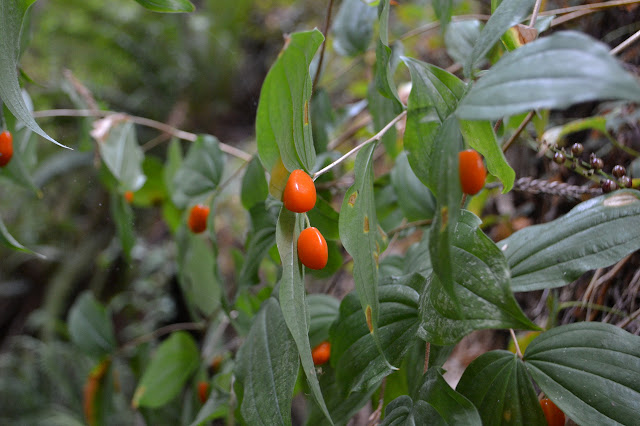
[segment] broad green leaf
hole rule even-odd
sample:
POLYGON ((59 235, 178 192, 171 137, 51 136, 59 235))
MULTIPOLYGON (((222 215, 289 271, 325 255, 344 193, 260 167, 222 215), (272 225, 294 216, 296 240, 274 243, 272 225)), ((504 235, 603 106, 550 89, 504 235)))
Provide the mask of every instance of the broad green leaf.
POLYGON ((426 425, 443 426, 448 425, 435 408, 424 401, 420 400, 414 402, 409 396, 404 395, 395 399, 386 407, 384 419, 380 424, 382 426, 403 426, 426 425))
POLYGON ((326 240, 337 240, 340 238, 339 233, 339 214, 334 209, 330 203, 322 197, 318 196, 314 208, 307 213, 310 223, 320 231, 326 240))
POLYGON ((451 22, 447 27, 444 39, 447 52, 452 59, 458 63, 464 64, 470 56, 476 41, 477 41, 482 28, 482 22, 478 20, 461 21, 451 22))
POLYGON ((336 15, 332 30, 334 37, 333 42, 333 46, 336 52, 341 55, 351 56, 355 56, 365 52, 371 41, 373 34, 373 24, 376 20, 377 14, 376 8, 372 7, 361 0, 344 0, 341 5, 336 15))
POLYGON ((477 409, 465 396, 450 387, 443 377, 438 368, 431 366, 423 378, 423 383, 418 393, 418 399, 426 402, 437 410, 444 420, 446 424, 453 425, 466 425, 470 426, 475 425, 480 426, 483 424, 477 409))
POLYGON ((135 391, 132 403, 133 407, 147 407, 154 408, 163 406, 178 395, 187 381, 197 368, 199 363, 199 353, 196 343, 191 335, 183 331, 173 333, 159 345, 143 375, 135 391))
POLYGON ((388 279, 389 284, 381 285, 379 289, 380 303, 380 321, 378 331, 381 345, 384 350, 384 357, 377 349, 377 345, 370 333, 367 323, 363 317, 357 294, 351 293, 344 298, 340 306, 340 315, 331 328, 330 333, 332 345, 331 365, 335 367, 340 383, 345 392, 365 390, 375 385, 383 378, 393 372, 385 358, 394 365, 400 362, 415 338, 419 323, 418 310, 419 292, 425 279, 416 274, 398 279, 388 279))
POLYGON ((146 155, 142 164, 142 170, 147 179, 143 187, 136 191, 132 203, 133 205, 143 207, 150 207, 166 200, 168 197, 167 189, 164 181, 165 167, 160 158, 152 155, 146 155))
POLYGON ((435 208, 435 198, 431 192, 417 177, 411 168, 407 158, 406 153, 402 152, 396 159, 395 165, 391 172, 391 182, 398 197, 398 203, 408 221, 415 221, 425 219, 429 219, 433 217, 435 208))
MULTIPOLYGON (((471 55, 464 64, 464 73, 466 77, 470 77, 473 73, 473 69, 485 56, 506 31, 513 26, 522 22, 531 11, 536 0, 503 0, 493 13, 480 34, 475 44, 471 55)), ((540 76, 540 66, 536 68, 540 76)))
POLYGON ((211 315, 219 306, 222 293, 221 286, 217 273, 217 263, 214 249, 211 242, 198 235, 194 235, 183 227, 178 236, 178 279, 186 299, 197 306, 200 312, 207 316, 211 315))
POLYGON ((131 121, 126 120, 122 121, 117 121, 112 124, 107 134, 100 138, 97 142, 101 157, 112 174, 119 182, 122 189, 135 191, 142 187, 146 180, 146 176, 142 173, 142 164, 144 155, 138 143, 134 124, 131 121))
POLYGON ((177 139, 173 139, 169 144, 167 151, 166 162, 164 168, 164 175, 163 177, 165 185, 170 194, 173 194, 174 190, 174 177, 182 165, 183 159, 182 149, 181 148, 180 143, 177 139))
POLYGON ((134 0, 138 3, 147 9, 155 12, 174 13, 192 12, 195 11, 195 6, 188 0, 134 0))
POLYGON ((247 168, 242 180, 241 197, 242 205, 248 210, 257 203, 265 200, 268 195, 268 186, 265 175, 265 172, 257 156, 256 156, 248 163, 247 168))
POLYGON ((20 41, 22 34, 23 25, 27 13, 30 7, 37 0, 9 0, 0 2, 0 98, 13 115, 21 121, 30 129, 46 139, 64 148, 69 148, 59 143, 45 133, 35 121, 23 98, 18 79, 19 57, 21 48, 20 41))
POLYGON ((4 222, 0 216, 0 244, 14 250, 36 255, 44 259, 44 256, 34 252, 24 246, 15 239, 9 232, 4 222))
POLYGON ((619 62, 609 54, 609 47, 585 34, 571 31, 564 31, 534 41, 506 55, 476 83, 461 102, 457 113, 460 118, 471 120, 496 119, 521 113, 536 109, 564 109, 576 103, 604 99, 616 99, 640 102, 640 84, 634 76, 624 70, 619 62))
POLYGON ((640 397, 640 338, 610 324, 591 322, 581 322, 558 327, 544 333, 532 341, 526 349, 524 358, 526 367, 538 386, 565 414, 578 424, 594 424, 603 425, 624 424, 629 425, 637 423, 640 397))
MULTIPOLYGON (((5 129, 12 133, 14 150, 12 159, 8 164, 0 169, 0 176, 4 176, 25 188, 33 192, 37 197, 42 198, 42 193, 34 178, 31 174, 33 168, 27 158, 27 149, 31 139, 33 132, 16 119, 8 109, 4 106, 3 108, 5 129)), ((29 110, 31 104, 27 103, 29 110)))
POLYGON ((595 198, 580 204, 564 216, 549 223, 527 227, 515 233, 498 244, 505 256, 511 270, 511 287, 513 291, 528 291, 562 286, 575 280, 586 271, 611 265, 640 248, 640 191, 625 189, 595 198))
MULTIPOLYGON (((405 134, 405 146, 411 166, 418 177, 435 193, 442 176, 438 168, 431 165, 438 163, 433 160, 435 137, 440 124, 455 111, 459 100, 463 98, 467 86, 460 79, 444 70, 429 64, 410 58, 402 58, 410 70, 413 87, 409 98, 407 123, 405 134)), ((462 120, 459 124, 463 137, 468 145, 482 154, 486 159, 489 172, 503 181, 505 193, 514 185, 515 173, 507 162, 497 141, 490 121, 471 122, 462 120)))
POLYGON ((405 265, 403 270, 403 274, 420 273, 425 279, 430 276, 433 270, 429 249, 430 244, 429 237, 429 232, 423 232, 423 236, 421 241, 411 246, 405 255, 405 265))
POLYGON ((271 171, 281 157, 286 170, 303 169, 309 173, 315 163, 315 153, 310 122, 309 105, 312 93, 312 83, 308 68, 318 48, 324 40, 322 33, 316 29, 308 32, 297 32, 288 36, 283 49, 268 73, 262 86, 257 112, 256 125, 256 134, 259 156, 265 168, 271 171))
POLYGON ((469 399, 477 408, 482 419, 482 424, 491 425, 546 425, 546 421, 531 380, 523 363, 515 354, 502 350, 485 353, 477 358, 467 367, 462 376, 456 390, 469 399))
POLYGON ((116 349, 116 341, 111 319, 106 309, 101 303, 97 301, 91 292, 85 290, 76 300, 70 309, 67 321, 70 336, 73 343, 84 352, 95 357, 101 357, 109 354, 116 349))
POLYGON ((461 151, 462 140, 457 121, 454 116, 449 116, 438 130, 434 141, 432 169, 439 174, 439 180, 435 181, 436 189, 437 205, 433 223, 430 232, 430 244, 429 248, 434 274, 438 276, 438 281, 456 308, 456 294, 454 290, 454 271, 457 267, 452 246, 460 209, 460 202, 462 195, 458 172, 458 152, 461 151))
POLYGON ((509 271, 505 258, 500 250, 478 227, 482 221, 471 213, 463 210, 451 236, 451 259, 455 267, 452 272, 454 281, 453 286, 456 298, 452 300, 435 274, 430 277, 427 288, 422 294, 420 309, 422 320, 418 335, 426 341, 441 345, 453 344, 472 331, 485 328, 509 328, 538 329, 522 312, 511 291, 509 284, 509 271))
POLYGON ((356 157, 355 172, 355 182, 345 194, 340 213, 339 223, 340 235, 343 246, 354 259, 353 274, 356 288, 368 326, 370 333, 374 334, 374 339, 377 332, 379 312, 378 287, 378 259, 386 247, 387 237, 378 225, 373 194, 373 153, 377 144, 373 143, 360 150, 356 157))
POLYGON ((225 161, 224 156, 219 147, 219 142, 214 136, 208 135, 200 135, 190 148, 183 162, 173 177, 171 188, 172 190, 172 199, 176 206, 183 208, 189 204, 202 201, 217 188, 222 176, 225 161))
POLYGON ((114 191, 112 191, 110 195, 110 209, 111 215, 115 223, 118 236, 122 251, 126 259, 129 261, 131 260, 131 251, 135 243, 136 239, 134 227, 134 219, 133 212, 130 205, 126 201, 122 195, 114 191))
MULTIPOLYGON (((341 388, 336 380, 336 371, 330 366, 326 364, 322 366, 322 373, 319 378, 321 389, 326 396, 325 400, 329 411, 335 425, 347 425, 353 417, 366 403, 370 401, 371 397, 377 388, 377 386, 373 386, 365 391, 346 392, 341 388)), ((327 424, 325 416, 314 403, 310 408, 306 426, 323 426, 327 424)))
POLYGON ((340 301, 332 296, 324 294, 311 294, 307 298, 310 317, 309 338, 311 346, 314 347, 323 342, 328 340, 330 327, 334 321, 338 316, 340 301))
POLYGON ((299 359, 295 343, 284 320, 280 307, 275 298, 269 298, 255 317, 248 336, 236 355, 236 390, 241 401, 241 411, 244 421, 250 424, 291 425, 291 405, 294 387, 299 367, 299 359), (241 392, 238 391, 239 384, 241 392))
POLYGON ((293 213, 282 207, 276 229, 276 240, 283 267, 282 275, 279 285, 279 299, 284 319, 297 347, 303 369, 312 393, 316 401, 330 422, 331 417, 326 407, 319 384, 311 353, 309 338, 309 315, 304 284, 304 273, 303 266, 300 262, 297 255, 297 238, 304 226, 304 218, 302 214, 293 213))
POLYGON ((389 0, 381 0, 378 6, 379 36, 376 47, 375 86, 382 95, 391 100, 400 108, 402 107, 393 78, 393 74, 397 65, 397 58, 399 58, 399 53, 402 49, 402 45, 398 42, 391 47, 389 43, 388 26, 390 6, 389 0))

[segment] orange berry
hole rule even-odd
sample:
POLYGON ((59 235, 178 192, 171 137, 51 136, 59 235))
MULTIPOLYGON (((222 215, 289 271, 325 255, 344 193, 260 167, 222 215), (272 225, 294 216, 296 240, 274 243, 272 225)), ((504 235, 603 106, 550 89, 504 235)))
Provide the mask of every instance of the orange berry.
POLYGON ((200 233, 204 231, 207 227, 207 219, 210 212, 210 208, 205 205, 200 204, 193 206, 190 212, 188 220, 188 225, 190 229, 193 233, 200 233))
POLYGON ((208 398, 209 392, 209 383, 205 381, 200 381, 198 384, 198 393, 199 399, 202 404, 204 404, 208 398))
POLYGON ((298 257, 301 263, 311 269, 317 270, 322 269, 326 266, 328 259, 328 247, 325 239, 316 227, 310 227, 303 230, 298 237, 297 246, 298 257))
POLYGON ((549 399, 545 399, 540 400, 541 407, 544 413, 546 419, 549 426, 565 426, 565 414, 549 399))
POLYGON ((131 204, 133 200, 134 196, 134 193, 131 191, 127 191, 124 193, 124 197, 127 202, 127 203, 131 204))
POLYGON ((0 135, 0 167, 3 167, 7 165, 11 159, 13 155, 13 139, 11 133, 7 131, 3 131, 0 135))
POLYGON ((312 356, 314 365, 321 365, 327 362, 330 358, 331 345, 329 342, 325 341, 316 346, 312 351, 312 356))
POLYGON ((486 170, 481 156, 475 150, 469 149, 459 153, 459 176, 463 193, 471 195, 475 195, 484 187, 486 176, 486 170))
POLYGON ((316 191, 314 183, 310 176, 300 168, 292 172, 289 177, 286 184, 283 195, 284 207, 293 212, 302 213, 309 211, 315 206, 316 200, 316 191))

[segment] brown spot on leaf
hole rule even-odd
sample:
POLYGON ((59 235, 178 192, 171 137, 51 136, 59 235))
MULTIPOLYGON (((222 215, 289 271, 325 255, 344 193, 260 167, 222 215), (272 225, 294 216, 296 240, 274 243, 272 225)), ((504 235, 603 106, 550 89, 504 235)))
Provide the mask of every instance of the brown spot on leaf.
POLYGON ((368 233, 369 231, 369 220, 368 216, 365 216, 364 219, 364 233, 368 233))
POLYGON ((308 125, 309 123, 309 104, 308 100, 306 100, 304 106, 304 125, 308 125))
POLYGON ((355 204, 356 198, 357 200, 358 193, 356 190, 355 192, 351 194, 349 198, 348 203, 352 208, 355 204))
POLYGON ((369 304, 366 308, 365 313, 367 325, 371 334, 373 333, 372 316, 372 310, 370 305, 369 304))

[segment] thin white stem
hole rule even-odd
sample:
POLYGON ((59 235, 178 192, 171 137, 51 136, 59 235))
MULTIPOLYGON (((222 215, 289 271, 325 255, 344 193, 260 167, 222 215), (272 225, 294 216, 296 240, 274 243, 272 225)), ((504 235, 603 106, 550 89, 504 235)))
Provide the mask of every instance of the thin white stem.
POLYGON ((367 145, 371 143, 379 140, 399 121, 407 115, 407 111, 405 110, 388 123, 385 127, 380 130, 376 135, 360 144, 355 147, 338 159, 324 168, 314 173, 313 178, 314 181, 320 176, 333 168, 344 161, 350 156, 356 153, 361 149, 367 145))
POLYGON ((530 21, 529 25, 530 27, 534 27, 537 20, 537 17, 541 6, 542 0, 536 0, 533 11, 530 21))
POLYGON ((616 55, 623 50, 629 46, 640 38, 640 30, 638 30, 638 31, 610 51, 611 56, 612 55, 616 55))
POLYGON ((516 351, 517 356, 521 359, 523 358, 523 355, 519 346, 519 344, 517 338, 513 329, 509 329, 511 336, 514 342, 514 344, 516 351))
MULTIPOLYGON (((178 138, 192 142, 196 140, 198 136, 196 134, 184 131, 164 123, 153 120, 147 118, 124 114, 128 120, 134 123, 159 130, 178 138)), ((56 117, 62 116, 71 117, 105 117, 114 114, 123 114, 112 111, 81 109, 55 109, 53 110, 34 111, 33 118, 56 117)), ((253 156, 233 146, 220 142, 219 145, 221 150, 226 153, 246 161, 250 161, 253 156)))

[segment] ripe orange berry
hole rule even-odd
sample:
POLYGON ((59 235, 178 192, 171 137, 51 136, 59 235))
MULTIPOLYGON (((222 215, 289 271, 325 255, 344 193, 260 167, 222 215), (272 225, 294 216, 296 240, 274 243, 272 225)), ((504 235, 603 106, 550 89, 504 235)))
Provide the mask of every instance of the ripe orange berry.
POLYGON ((302 213, 309 211, 315 206, 316 200, 316 191, 314 183, 310 176, 300 168, 292 172, 289 177, 286 184, 283 195, 284 207, 293 212, 302 213))
POLYGON ((208 397, 209 391, 209 383, 205 381, 200 381, 198 384, 198 394, 200 402, 203 404, 205 403, 208 397))
POLYGON ((327 362, 330 358, 331 344, 326 341, 321 343, 312 350, 312 356, 314 365, 321 365, 327 362))
POLYGON ((328 259, 328 247, 325 239, 316 227, 310 227, 303 230, 298 237, 297 247, 298 257, 301 263, 311 269, 317 270, 322 269, 326 266, 328 259))
POLYGON ((188 225, 190 229, 194 233, 200 233, 204 231, 207 227, 207 219, 209 215, 210 209, 208 206, 200 204, 193 206, 190 212, 188 220, 188 225))
POLYGON ((0 167, 3 167, 7 165, 11 159, 13 155, 13 139, 11 133, 7 131, 3 131, 0 135, 0 167))
POLYGON ((127 203, 131 204, 133 200, 134 196, 134 193, 131 191, 127 191, 124 193, 124 197, 127 203))
POLYGON ((540 400, 541 407, 544 413, 546 419, 549 426, 565 426, 565 414, 549 399, 545 399, 540 400))
POLYGON ((486 176, 486 170, 482 158, 475 150, 469 149, 459 153, 459 176, 463 193, 471 195, 475 195, 484 187, 486 176))

